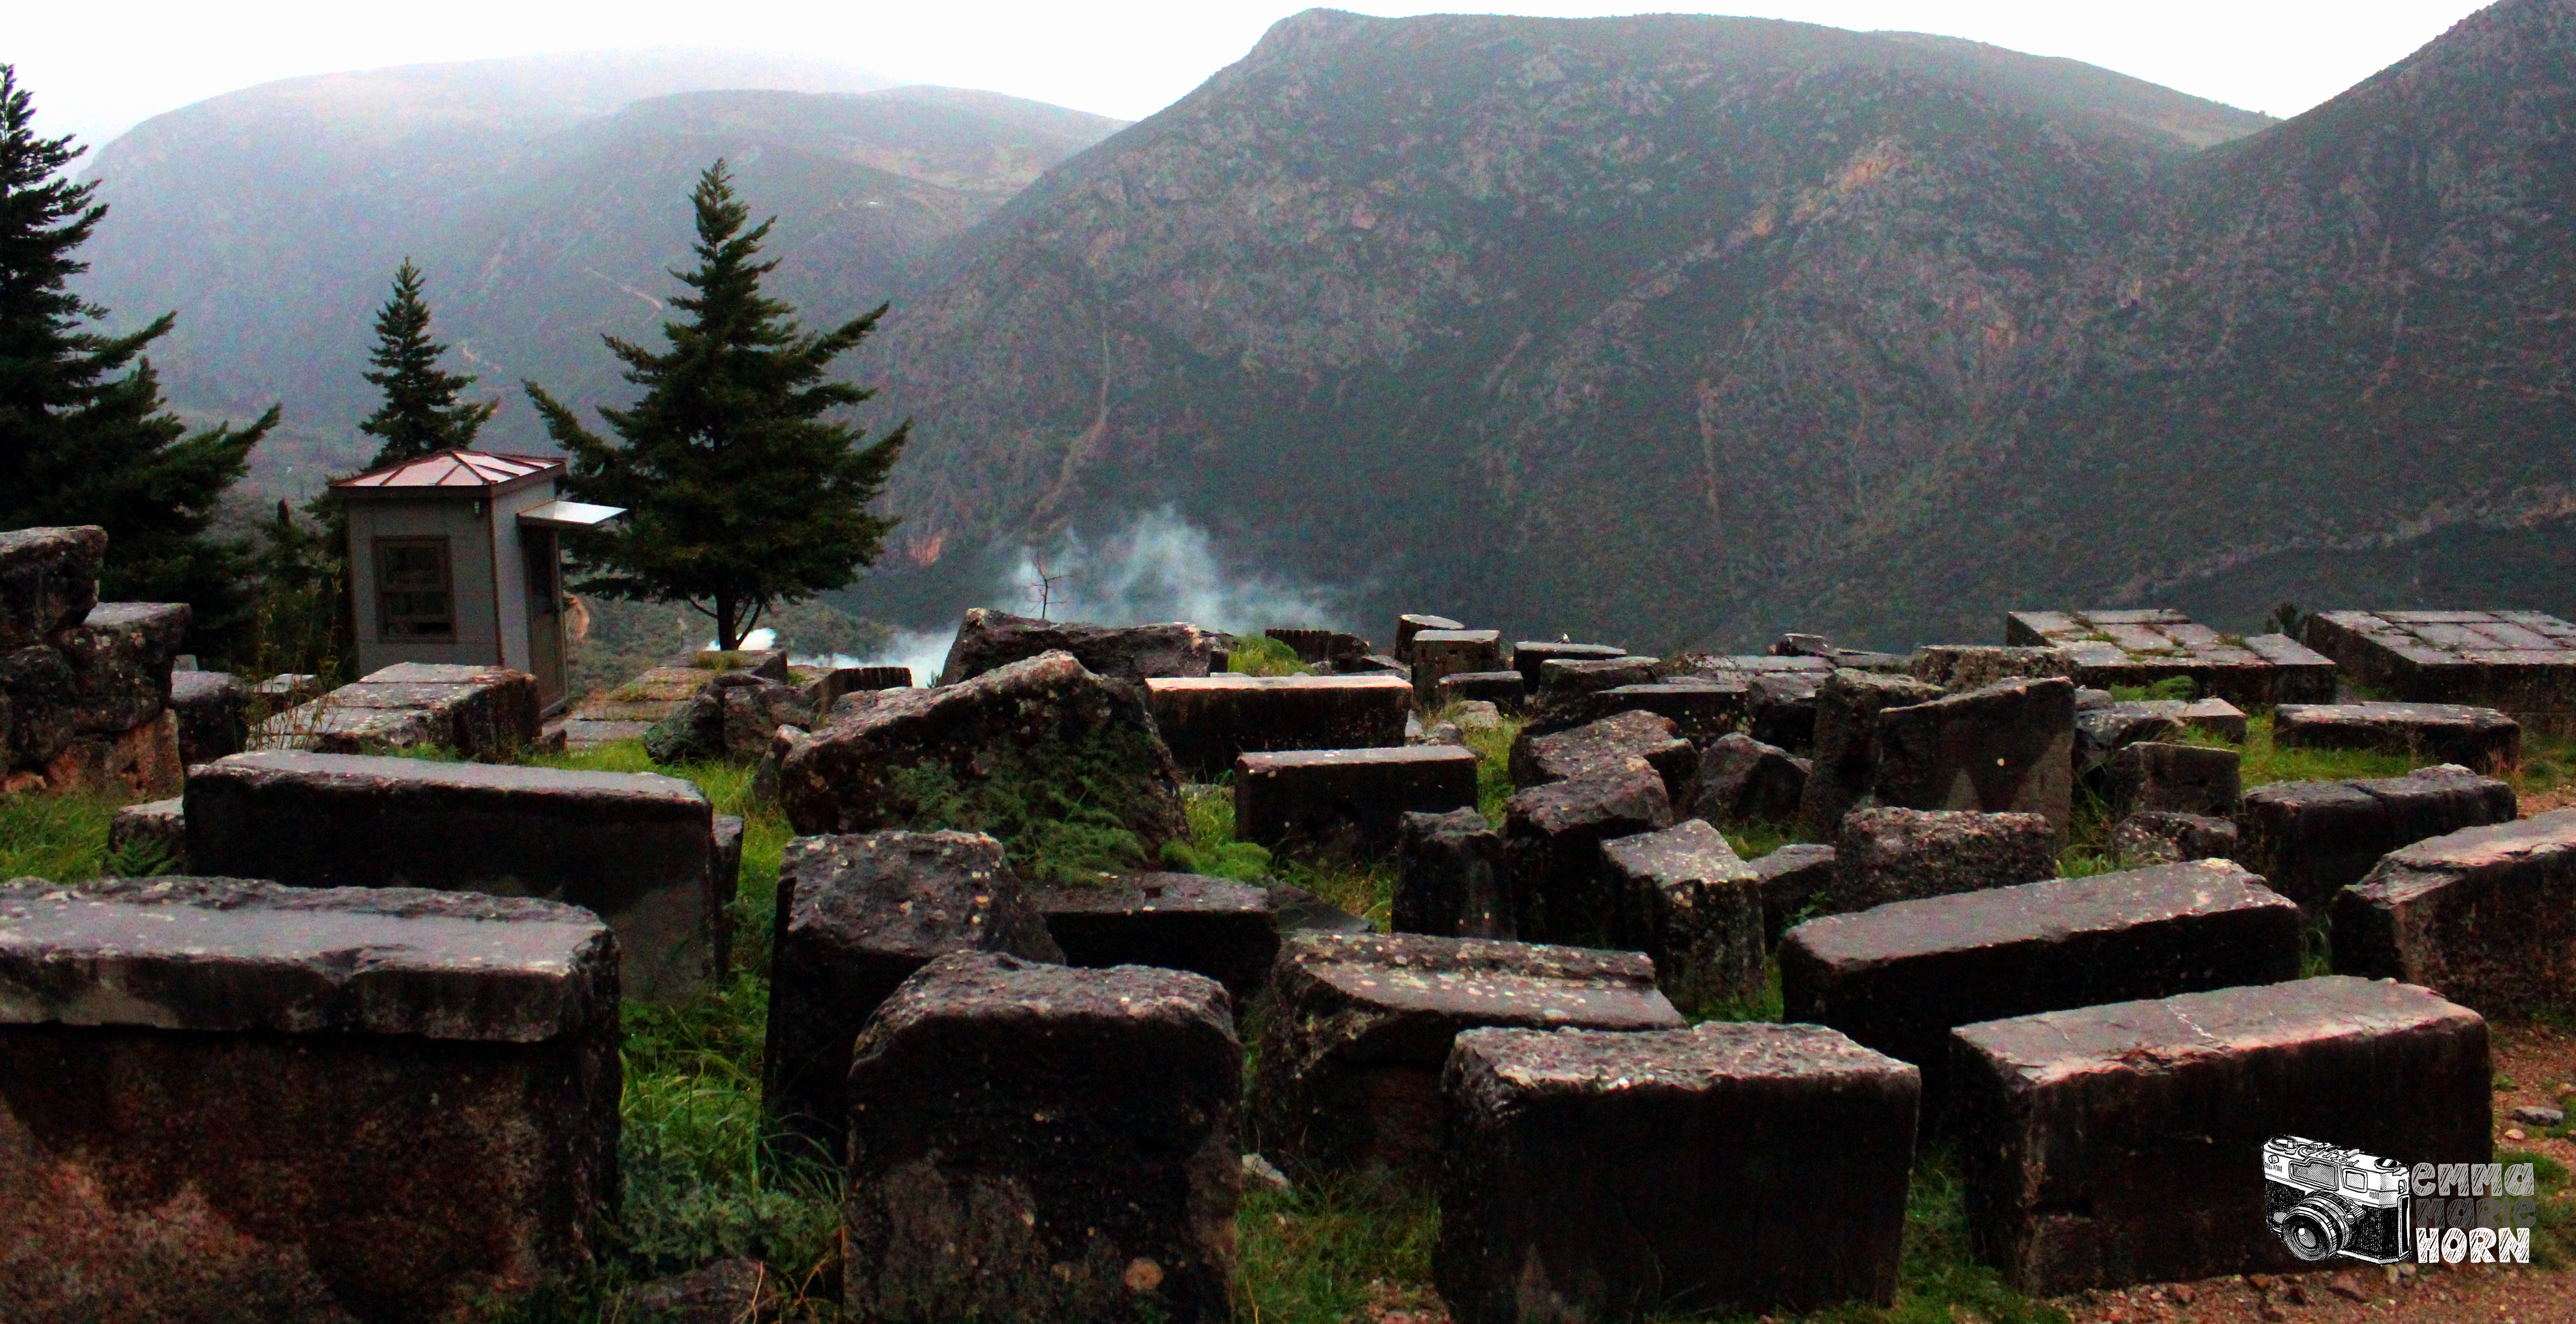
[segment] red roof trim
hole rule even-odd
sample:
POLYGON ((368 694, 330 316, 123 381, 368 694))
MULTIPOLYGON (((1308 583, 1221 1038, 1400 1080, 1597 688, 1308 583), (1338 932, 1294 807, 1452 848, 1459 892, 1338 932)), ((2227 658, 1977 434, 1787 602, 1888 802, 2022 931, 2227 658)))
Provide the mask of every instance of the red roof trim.
POLYGON ((486 489, 564 467, 564 462, 558 458, 451 449, 332 482, 333 488, 417 488, 486 489))

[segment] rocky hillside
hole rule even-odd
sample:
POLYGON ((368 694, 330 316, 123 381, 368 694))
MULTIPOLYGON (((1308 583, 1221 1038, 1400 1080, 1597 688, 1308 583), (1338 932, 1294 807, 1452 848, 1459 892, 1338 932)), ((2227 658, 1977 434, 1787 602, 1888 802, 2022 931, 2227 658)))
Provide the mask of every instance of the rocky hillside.
POLYGON ((1633 646, 1748 643, 1786 626, 1985 639, 2010 606, 2159 596, 2263 597, 2223 578, 2307 547, 2400 540, 2466 520, 2547 516, 2563 496, 2540 466, 2569 433, 2565 380, 2570 15, 2564 0, 2508 0, 2343 98, 2283 125, 2089 67, 1950 40, 1679 15, 1599 21, 1299 14, 1188 98, 1051 173, 956 247, 940 281, 900 307, 879 368, 922 430, 901 491, 912 585, 964 575, 973 549, 1170 503, 1246 555, 1363 589, 1367 614, 1418 603, 1534 631, 1610 634, 1633 646))

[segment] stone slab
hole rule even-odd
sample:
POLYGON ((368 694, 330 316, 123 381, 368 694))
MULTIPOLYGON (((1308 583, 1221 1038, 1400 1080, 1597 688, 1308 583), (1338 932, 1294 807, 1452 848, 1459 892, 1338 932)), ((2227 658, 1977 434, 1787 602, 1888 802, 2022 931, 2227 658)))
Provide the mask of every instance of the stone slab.
POLYGON ((151 874, 183 874, 189 871, 183 801, 175 797, 120 807, 110 819, 108 843, 110 871, 122 875, 151 874), (140 857, 157 861, 155 865, 139 869, 130 866, 140 857))
POLYGON ((2059 646, 2077 661, 2075 680, 2092 688, 2141 687, 2180 677, 2195 681, 2201 697, 2221 698, 2238 705, 2331 702, 2334 696, 2336 659, 2282 635, 2260 635, 2232 641, 2168 608, 2009 613, 2004 638, 2008 645, 2059 646))
POLYGON ((1525 688, 1521 672, 1514 670, 1455 672, 1441 675, 1436 682, 1435 706, 1444 706, 1456 702, 1473 700, 1489 702, 1504 710, 1517 711, 1521 705, 1525 688))
POLYGON ((1679 1007, 1710 1008, 1726 1002, 1748 1002, 1761 996, 1767 978, 1763 896, 1759 874, 1736 855, 1723 836, 1703 819, 1691 819, 1665 829, 1602 842, 1606 885, 1616 907, 1616 933, 1621 946, 1645 952, 1654 963, 1658 985, 1679 1007))
POLYGON ((1407 812, 1440 813, 1476 804, 1478 755, 1462 745, 1415 745, 1384 748, 1332 749, 1242 754, 1235 762, 1234 796, 1237 837, 1271 847, 1350 854, 1380 854, 1394 848, 1400 819, 1407 812))
POLYGON ((2531 733, 2576 735, 2576 625, 2544 613, 2521 611, 2402 612, 2398 611, 2327 611, 2307 618, 2307 642, 2366 684, 2406 702, 2475 705, 2501 710, 2531 733))
POLYGON ((2241 799, 2241 754, 2231 749, 2149 741, 2127 745, 2112 755, 2103 773, 2110 812, 2122 814, 2135 810, 2164 811, 2206 816, 2223 816, 2235 814, 2241 799))
POLYGON ((1847 812, 1868 802, 1877 784, 1879 745, 1876 731, 1883 711, 1942 698, 1943 690, 1926 682, 1851 668, 1839 668, 1817 685, 1812 723, 1814 759, 1799 812, 1800 835, 1814 839, 1834 836, 1847 812))
POLYGON ((1830 897, 1838 872, 1836 848, 1818 844, 1788 844, 1750 862, 1757 876, 1763 896, 1766 944, 1775 945, 1793 922, 1801 922, 1811 905, 1830 897))
POLYGON ((1192 624, 1174 622, 1115 627, 1027 618, 984 608, 972 608, 966 613, 936 682, 940 686, 953 686, 1007 666, 1056 652, 1066 652, 1092 674, 1122 681, 1140 681, 1155 677, 1204 677, 1210 673, 1210 657, 1220 637, 1192 624))
POLYGON ((78 625, 58 633, 54 643, 71 667, 75 730, 86 735, 122 733, 157 718, 169 704, 173 663, 193 622, 193 609, 186 603, 99 602, 78 625))
POLYGON ((1409 641, 1409 663, 1418 700, 1426 706, 1441 700, 1439 681, 1455 674, 1492 672, 1502 670, 1505 662, 1499 631, 1423 629, 1413 634, 1409 641))
POLYGON ((2275 712, 2274 742, 2278 747, 2376 750, 2434 762, 2456 764, 2490 776, 2509 776, 2520 766, 2520 724, 2496 709, 2452 704, 2365 702, 2322 705, 2284 705, 2275 712))
POLYGON ((2361 880, 2385 854, 2407 844, 2470 827, 2510 821, 2517 815, 2517 800, 2509 784, 2455 767, 2436 765, 2400 777, 2329 782, 2275 782, 2246 792, 2238 816, 2241 858, 2275 888, 2315 912, 2326 906, 2336 890, 2361 880))
POLYGON ((1887 707, 1878 712, 1873 736, 1876 746, 1872 793, 1878 804, 1918 809, 2040 814, 2062 834, 2071 826, 2073 807, 2074 684, 2064 678, 2002 680, 1980 689, 1910 705, 1887 707))
POLYGON ((1399 822, 1397 849, 1397 873, 1391 905, 1391 927, 1395 932, 1447 937, 1514 939, 1517 935, 1501 836, 1474 807, 1440 813, 1407 812, 1399 822))
POLYGON ((504 760, 536 743, 542 726, 536 681, 532 675, 500 667, 404 663, 383 669, 261 722, 252 733, 250 749, 356 755, 426 745, 449 749, 468 758, 504 760))
POLYGON ((109 541, 104 530, 97 526, 59 526, 0 531, 0 652, 36 646, 82 621, 98 601, 97 581, 109 541))
POLYGON ((1622 711, 1567 730, 1540 733, 1526 726, 1509 751, 1508 768, 1515 785, 1524 788, 1577 778, 1625 766, 1632 760, 1641 760, 1663 779, 1668 801, 1679 806, 1694 802, 1700 756, 1671 719, 1648 711, 1622 711))
POLYGON ((193 765, 243 751, 248 737, 249 687, 239 678, 226 673, 186 670, 171 672, 170 708, 178 716, 178 735, 183 763, 193 765))
POLYGON ((1751 683, 1740 679, 1687 677, 1668 681, 1619 685, 1600 690, 1560 689, 1542 696, 1530 709, 1524 731, 1531 736, 1557 733, 1631 711, 1663 716, 1674 724, 1676 734, 1700 747, 1745 725, 1752 700, 1751 683))
POLYGON ((1535 693, 1541 688, 1544 678, 1542 670, 1545 663, 1552 660, 1605 660, 1627 656, 1626 650, 1612 645, 1567 642, 1519 641, 1512 646, 1512 664, 1522 676, 1528 692, 1535 693))
POLYGON ((1945 895, 2047 880, 2056 876, 2057 834, 2048 820, 2038 814, 1991 814, 1968 811, 1928 811, 1882 807, 1854 810, 1843 821, 1837 847, 1837 870, 1833 886, 1821 897, 1830 913, 1863 910, 1889 902, 1945 895))
POLYGON ((1030 898, 1068 965, 1089 968, 1133 965, 1190 971, 1219 981, 1233 998, 1235 1008, 1247 1008, 1266 982, 1280 945, 1269 893, 1259 886, 1179 872, 1128 875, 1096 885, 1033 892, 1030 898))
POLYGON ((2395 979, 2426 986, 2487 1016, 2521 1016, 2576 1004, 2576 810, 2560 810, 2525 819, 2474 827, 2414 842, 2389 852, 2365 878, 2332 898, 2335 969, 2341 973, 2395 979))
POLYGON ((1516 932, 1525 939, 1596 944, 1608 941, 1618 922, 1619 903, 1606 877, 1600 842, 1668 827, 1675 819, 1663 779, 1643 759, 1631 756, 1619 765, 1592 769, 1570 780, 1549 782, 1517 792, 1506 801, 1503 828, 1505 865, 1516 932))
POLYGON ((1402 678, 1384 674, 1360 675, 1261 677, 1230 674, 1200 678, 1156 678, 1147 682, 1152 712, 1162 737, 1184 770, 1213 774, 1232 767, 1237 756, 1250 752, 1375 748, 1402 745, 1405 719, 1414 705, 1415 689, 1402 678))
POLYGON ((1415 635, 1424 630, 1452 631, 1466 629, 1463 623, 1440 616, 1424 614, 1407 614, 1398 616, 1392 658, 1395 662, 1408 665, 1412 662, 1411 645, 1415 635))

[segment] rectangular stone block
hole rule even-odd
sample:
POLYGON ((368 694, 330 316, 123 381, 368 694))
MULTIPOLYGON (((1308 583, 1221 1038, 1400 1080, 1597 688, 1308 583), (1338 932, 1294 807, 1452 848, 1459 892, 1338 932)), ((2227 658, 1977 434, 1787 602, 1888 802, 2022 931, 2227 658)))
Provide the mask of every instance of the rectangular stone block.
POLYGON ((912 687, 915 683, 909 666, 873 665, 833 668, 804 686, 805 696, 817 712, 828 711, 833 703, 845 694, 912 687))
POLYGON ((848 1080, 850 1108, 843 1261, 849 1319, 887 1324, 976 1320, 1162 1320, 1219 1323, 1230 1319, 1241 1150, 1234 1131, 1243 1057, 1220 984, 1196 974, 1135 966, 1083 971, 991 954, 954 954, 935 960, 896 990, 857 1042, 848 1080))
POLYGON ((1373 855, 1393 849, 1400 817, 1407 812, 1444 812, 1477 803, 1477 755, 1461 745, 1399 745, 1385 748, 1308 750, 1245 754, 1236 759, 1234 790, 1237 837, 1271 847, 1373 855))
POLYGON ((1449 937, 1512 939, 1517 936, 1501 837, 1478 810, 1471 807, 1440 813, 1407 812, 1399 822, 1396 876, 1389 923, 1394 932, 1449 937))
POLYGON ((1730 732, 1700 745, 1695 812, 1717 823, 1787 824, 1795 818, 1812 766, 1812 761, 1791 756, 1783 749, 1760 742, 1739 732, 1730 732))
POLYGON ((1272 1009, 1265 1023, 1253 1100, 1261 1152, 1295 1174, 1380 1170, 1427 1182, 1437 1171, 1444 1141, 1439 1075, 1459 1031, 1485 1026, 1645 1030, 1681 1028, 1682 1018, 1655 985, 1651 961, 1639 953, 1411 935, 1299 933, 1286 938, 1272 980, 1272 1009))
POLYGON ((2241 798, 2241 755, 2235 750, 2161 742, 2138 742, 2114 752, 2105 770, 2106 798, 2112 813, 2123 814, 2133 810, 2166 811, 2207 816, 2227 816, 2237 811, 2241 798))
POLYGON ((1785 1021, 1828 1024, 1866 1046, 1923 1068, 1926 1105, 1935 1117, 1946 1092, 1951 1028, 2031 1013, 2293 979, 2300 969, 2299 907, 2232 862, 2206 860, 1887 904, 1866 911, 1814 919, 1789 931, 1779 951, 1785 1021))
POLYGON ((1213 877, 1161 872, 1120 877, 1092 885, 1034 892, 1030 897, 1067 964, 1089 968, 1134 965, 1191 971, 1224 984, 1237 1009, 1247 1007, 1266 981, 1280 946, 1269 894, 1260 887, 1213 877))
POLYGON ((126 806, 117 810, 110 821, 108 844, 111 868, 118 874, 182 874, 189 871, 183 802, 176 797, 126 806), (141 859, 155 860, 154 864, 140 868, 132 867, 141 859))
POLYGON ((0 531, 0 652, 32 647, 81 622, 98 601, 97 580, 109 539, 99 526, 66 526, 0 531))
POLYGON ((1552 658, 1541 663, 1539 689, 1542 694, 1584 693, 1631 685, 1652 684, 1658 679, 1655 670, 1658 660, 1650 657, 1625 655, 1613 658, 1552 658))
POLYGON ((1424 630, 1453 631, 1465 629, 1461 622, 1434 615, 1420 614, 1406 614, 1398 617, 1392 656, 1396 662, 1409 665, 1413 661, 1411 643, 1415 636, 1424 630))
POLYGON ((1814 760, 1799 811, 1800 834, 1812 839, 1834 836, 1848 811, 1869 801, 1877 782, 1879 748, 1877 725, 1883 711, 1938 699, 1944 694, 1939 687, 1909 678, 1841 667, 1823 681, 1816 691, 1813 722, 1814 760))
POLYGON ((1504 856, 1516 932, 1526 939, 1596 945, 1607 943, 1617 924, 1619 904, 1605 877, 1600 842, 1669 827, 1675 819, 1663 781, 1643 759, 1631 756, 1618 765, 1591 769, 1572 779, 1547 783, 1517 792, 1505 803, 1504 856))
POLYGON ((1523 788, 1582 777, 1592 773, 1625 766, 1632 759, 1642 760, 1663 779, 1670 803, 1685 806, 1696 800, 1699 754, 1669 718, 1642 711, 1622 711, 1570 729, 1548 730, 1548 724, 1532 721, 1515 740, 1507 764, 1515 785, 1523 788))
MULTIPOLYGON (((2306 626, 2307 642, 2367 684, 2411 703, 2472 705, 2499 709, 2531 733, 2576 735, 2576 626, 2545 613, 2516 611, 2406 612, 2330 611, 2310 616, 2306 626)), ((2332 703, 2330 694, 2312 702, 2332 703)))
POLYGON ((1895 1293, 1918 1098, 1915 1071, 1818 1026, 1710 1023, 1692 1029, 1631 1033, 1478 1028, 1459 1035, 1444 1075, 1453 1146, 1441 1182, 1441 1231, 1433 1266, 1441 1295, 1460 1324, 1801 1312, 1849 1301, 1887 1304, 1895 1293))
POLYGON ((1833 887, 1821 896, 1829 913, 1857 911, 1892 902, 1961 893, 2054 879, 2059 837, 2051 824, 2038 814, 1916 810, 1880 807, 1852 811, 1842 822, 1833 887))
POLYGON ((1499 631, 1491 630, 1450 630, 1424 629, 1411 636, 1409 662, 1419 701, 1427 706, 1440 700, 1438 683, 1449 675, 1499 671, 1505 667, 1499 631))
POLYGON ((613 937, 591 914, 549 902, 403 889, 299 889, 231 879, 143 878, 64 888, 30 879, 0 886, 0 1247, 0 1313, 14 1320, 450 1320, 591 1264, 616 1201, 620 1087, 617 959, 613 937))
POLYGON ((171 672, 170 708, 177 716, 180 751, 184 764, 193 765, 243 751, 248 735, 249 688, 241 679, 225 673, 188 670, 171 672))
POLYGON ((1877 803, 1916 809, 2040 814, 2063 834, 2071 823, 2073 798, 2074 684, 2062 678, 2006 680, 1975 691, 1879 711, 1875 726, 1876 764, 1873 788, 1877 803))
POLYGON ((2576 810, 2561 811, 2453 832, 2394 849, 2358 884, 2333 895, 2334 968, 2340 973, 2396 979, 2436 989, 2445 997, 2490 1016, 2525 1016, 2545 1009, 2576 1005, 2576 810))
POLYGON ((2238 815, 2243 861, 2275 888, 2312 911, 2324 907, 2337 889, 2361 880, 2386 853, 2406 844, 2470 827, 2511 821, 2517 814, 2517 800, 2509 784, 2452 766, 2419 769, 2403 777, 2332 782, 2279 782, 2246 792, 2238 815))
POLYGON ((2274 741, 2279 747, 2377 750, 2442 763, 2457 764, 2486 775, 2509 776, 2519 765, 2520 725, 2498 710, 2467 705, 2373 702, 2323 705, 2285 705, 2275 712, 2274 741))
POLYGON ((1146 681, 1156 726, 1183 770, 1210 777, 1232 767, 1236 758, 1247 752, 1376 748, 1402 745, 1405 720, 1414 705, 1414 689, 1404 679, 1391 675, 1258 677, 1230 674, 1195 678, 1153 678, 1146 681))
POLYGON ((1301 662, 1307 664, 1326 663, 1338 666, 1346 662, 1355 662, 1375 652, 1374 646, 1364 638, 1342 631, 1312 628, 1274 628, 1265 630, 1266 637, 1288 645, 1301 662))
POLYGON ((1766 946, 1776 944, 1784 932, 1820 897, 1830 897, 1838 872, 1836 848, 1813 844, 1789 844, 1750 862, 1758 877, 1763 897, 1766 946))
POLYGON ((169 703, 173 659, 183 645, 194 615, 188 603, 116 603, 96 604, 78 625, 59 633, 56 645, 71 667, 75 730, 82 734, 117 734, 157 719, 169 703))
POLYGON ((1627 656, 1626 650, 1611 645, 1564 642, 1518 641, 1512 647, 1512 665, 1522 674, 1527 692, 1536 693, 1542 686, 1544 678, 1541 668, 1549 660, 1606 660, 1627 656))
POLYGON ((2092 688, 2140 687, 2179 677, 2194 680, 2201 696, 2225 699, 2237 705, 2332 702, 2335 688, 2335 660, 2283 635, 2261 635, 2232 641, 2170 609, 2015 612, 2007 617, 2006 644, 2059 647, 2076 660, 2076 682, 2092 688))
POLYGON ((1666 829, 1602 842, 1608 888, 1615 907, 1618 944, 1645 952, 1654 963, 1658 984, 1678 1006, 1697 1008, 1759 996, 1767 979, 1763 897, 1759 876, 1706 821, 1694 818, 1666 829))
POLYGON ((764 1069, 763 1112, 774 1131, 810 1146, 810 1156, 827 1160, 841 1155, 852 1044, 873 1013, 903 982, 940 955, 997 951, 1051 962, 1063 957, 1041 915, 1006 868, 1001 844, 982 834, 951 832, 884 832, 796 838, 783 851, 777 886, 764 1069))
POLYGON ((1652 713, 1672 721, 1677 735, 1700 747, 1745 725, 1752 697, 1747 681, 1690 677, 1667 682, 1624 684, 1601 690, 1557 689, 1531 708, 1527 729, 1533 733, 1562 731, 1628 712, 1652 713))
POLYGON ((2486 1024, 2477 1014, 2415 986, 2334 976, 2045 1013, 1966 1026, 1955 1031, 1954 1055, 1970 1235, 1979 1256, 2032 1296, 2302 1267, 2267 1225, 2262 1146, 2276 1134, 2308 1137, 2407 1164, 2484 1162, 2490 1157, 2490 1068, 2486 1024))
POLYGON ((534 676, 502 667, 400 663, 260 722, 250 742, 252 750, 361 754, 426 745, 450 749, 468 758, 505 760, 515 752, 533 746, 539 737, 541 705, 534 676))
POLYGON ((712 808, 695 786, 670 777, 349 755, 260 752, 230 756, 196 768, 184 791, 189 854, 193 868, 209 874, 264 878, 300 887, 409 886, 559 900, 593 911, 617 932, 626 995, 656 1002, 673 1003, 722 976, 715 963, 719 905, 712 879, 712 808))
POLYGON ((1454 672, 1440 677, 1436 684, 1435 707, 1468 700, 1489 702, 1504 711, 1519 711, 1525 688, 1521 673, 1513 669, 1477 672, 1454 672))

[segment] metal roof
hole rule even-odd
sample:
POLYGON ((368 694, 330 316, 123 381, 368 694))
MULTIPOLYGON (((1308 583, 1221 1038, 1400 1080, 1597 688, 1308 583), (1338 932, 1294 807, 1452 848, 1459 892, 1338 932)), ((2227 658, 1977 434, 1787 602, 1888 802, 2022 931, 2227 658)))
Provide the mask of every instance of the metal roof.
POLYGON ((481 452, 468 449, 451 449, 331 483, 333 488, 411 488, 490 489, 563 467, 562 459, 481 452))
POLYGON ((559 529, 584 529, 602 524, 626 514, 623 508, 557 499, 519 512, 517 519, 521 525, 559 529))

